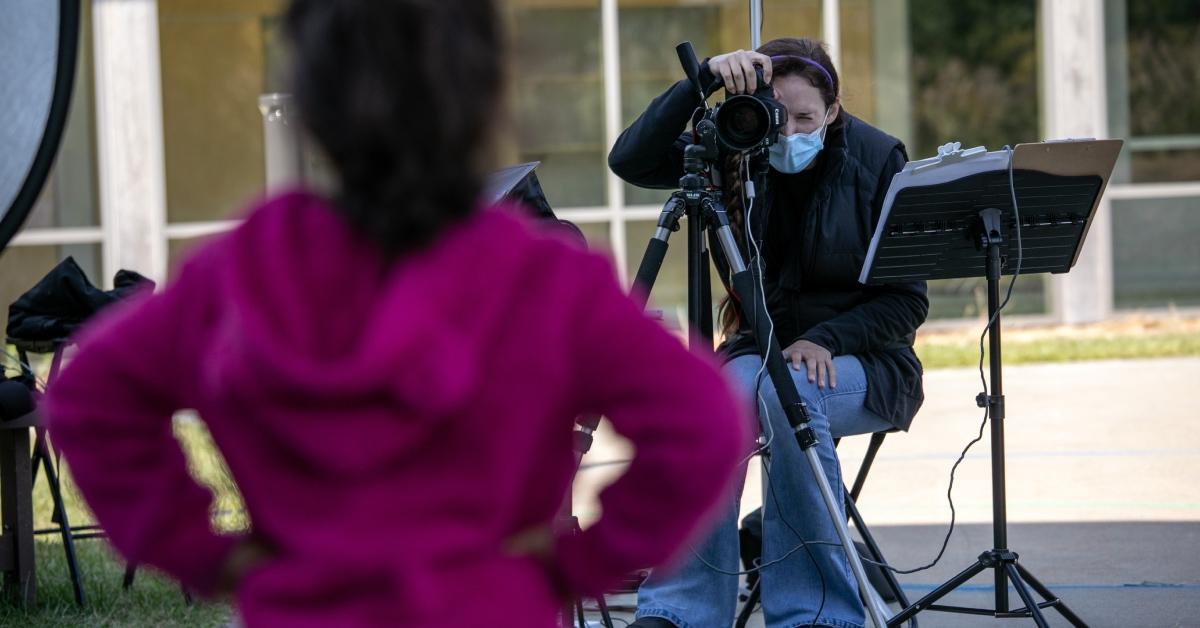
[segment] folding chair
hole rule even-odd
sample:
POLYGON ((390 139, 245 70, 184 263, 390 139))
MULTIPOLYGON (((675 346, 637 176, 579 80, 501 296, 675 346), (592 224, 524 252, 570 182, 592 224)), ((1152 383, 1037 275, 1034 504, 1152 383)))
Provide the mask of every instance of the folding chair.
MULTIPOLYGON (((53 504, 51 520, 55 527, 34 530, 34 536, 52 535, 56 534, 61 536, 69 573, 76 602, 81 606, 85 604, 85 596, 82 585, 81 573, 75 549, 75 541, 104 536, 98 526, 91 525, 71 527, 62 494, 60 479, 56 466, 61 466, 59 457, 52 451, 45 425, 36 425, 32 461, 32 480, 36 483, 40 467, 44 469, 53 504)), ((47 354, 52 355, 50 369, 46 381, 48 385, 55 379, 61 367, 63 352, 68 343, 64 340, 42 341, 28 341, 9 337, 6 341, 17 349, 23 376, 31 382, 36 380, 28 354, 47 354)))

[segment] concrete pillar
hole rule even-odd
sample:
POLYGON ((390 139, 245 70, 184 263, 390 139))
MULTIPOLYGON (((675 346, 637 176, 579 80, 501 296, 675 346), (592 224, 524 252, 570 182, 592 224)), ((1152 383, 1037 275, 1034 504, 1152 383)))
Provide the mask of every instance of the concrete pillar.
MULTIPOLYGON (((602 69, 604 84, 605 110, 605 146, 612 147, 623 128, 621 121, 621 97, 619 43, 619 13, 618 0, 601 0, 602 69)), ((610 238, 614 264, 622 281, 626 281, 628 274, 625 215, 624 182, 607 168, 605 163, 607 199, 606 205, 610 213, 610 238)))
POLYGON ((112 275, 120 268, 134 270, 161 282, 166 277, 167 261, 165 230, 166 206, 158 15, 156 0, 93 0, 93 25, 98 177, 101 223, 104 236, 103 271, 105 286, 111 286, 112 275))
MULTIPOLYGON (((1103 138, 1108 136, 1108 124, 1105 53, 1104 6, 1100 0, 1043 0, 1040 5, 1041 68, 1043 133, 1046 138, 1103 138)), ((1053 275, 1052 298, 1054 313, 1064 323, 1080 323, 1101 320, 1112 314, 1113 290, 1111 216, 1109 202, 1101 201, 1083 252, 1075 267, 1067 275, 1053 275)))
POLYGON ((822 19, 821 37, 827 45, 829 54, 835 68, 841 68, 841 50, 839 0, 823 0, 821 13, 822 19))

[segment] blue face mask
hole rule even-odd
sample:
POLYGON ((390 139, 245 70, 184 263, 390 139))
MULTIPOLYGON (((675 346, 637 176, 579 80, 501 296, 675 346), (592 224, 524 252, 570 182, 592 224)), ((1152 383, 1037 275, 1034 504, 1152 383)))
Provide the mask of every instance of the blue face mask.
MULTIPOLYGON (((817 129, 810 133, 799 133, 787 136, 781 136, 769 147, 769 161, 771 166, 781 173, 790 174, 798 173, 809 167, 823 147, 823 140, 825 129, 825 120, 823 119, 821 126, 817 129)), ((828 110, 824 118, 828 118, 828 110)))

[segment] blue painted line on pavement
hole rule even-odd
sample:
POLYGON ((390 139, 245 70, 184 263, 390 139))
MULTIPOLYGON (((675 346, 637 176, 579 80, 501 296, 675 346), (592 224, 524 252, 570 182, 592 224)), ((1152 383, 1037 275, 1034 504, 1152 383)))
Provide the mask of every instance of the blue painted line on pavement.
MULTIPOLYGON (((1052 591, 1063 590, 1119 590, 1142 589, 1193 590, 1200 590, 1200 583, 1177 583, 1144 582, 1138 583, 1086 584, 1082 583, 1072 584, 1046 584, 1047 588, 1052 591)), ((981 584, 977 585, 965 585, 958 587, 955 591, 979 593, 991 593, 995 588, 991 585, 981 584)), ((942 585, 936 584, 913 583, 915 584, 903 584, 902 588, 906 590, 923 591, 930 591, 942 585)), ((1010 587, 1010 591, 1016 590, 1010 587)))
MULTIPOLYGON (((1024 452, 1006 452, 1006 459, 1063 458, 1123 458, 1152 456, 1165 457, 1200 457, 1200 449, 1147 449, 1145 450, 1105 450, 1057 451, 1053 450, 1024 452)), ((956 460, 960 453, 934 453, 903 455, 880 455, 877 461, 950 460, 956 460)), ((991 454, 987 452, 969 453, 965 459, 988 459, 991 454)))

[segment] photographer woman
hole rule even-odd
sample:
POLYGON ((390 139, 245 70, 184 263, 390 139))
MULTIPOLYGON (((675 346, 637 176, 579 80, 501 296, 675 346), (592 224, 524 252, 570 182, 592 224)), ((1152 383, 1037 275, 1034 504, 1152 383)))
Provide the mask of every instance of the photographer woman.
POLYGON ((234 593, 240 622, 250 626, 384 626, 470 628, 495 625, 551 628, 567 596, 598 594, 634 569, 670 557, 718 501, 749 442, 747 426, 715 366, 692 354, 626 297, 607 261, 533 228, 510 208, 479 205, 497 129, 504 127, 504 58, 500 25, 491 0, 293 0, 283 26, 293 52, 294 92, 303 124, 336 167, 338 190, 328 198, 303 189, 260 202, 238 227, 199 248, 164 291, 111 311, 81 336, 79 352, 48 392, 44 407, 52 435, 72 466, 72 475, 116 548, 131 560, 157 566, 200 594, 234 593), (624 475, 601 494, 602 517, 581 534, 555 537, 550 530, 573 476, 574 417, 602 413, 638 450, 624 475), (249 536, 216 534, 209 526, 210 493, 193 482, 172 431, 172 414, 181 407, 198 409, 240 490, 253 528, 249 536))
MULTIPOLYGON (((766 304, 798 389, 808 405, 825 473, 834 489, 843 485, 833 438, 908 427, 923 398, 920 364, 912 348, 915 331, 929 310, 925 283, 866 287, 857 281, 890 181, 908 160, 901 142, 842 110, 837 72, 822 45, 809 39, 784 38, 767 42, 755 52, 737 51, 710 58, 700 67, 704 86, 720 80, 728 94, 752 93, 757 86, 756 64, 789 114, 778 141, 770 148, 768 186, 751 205, 741 191, 746 166, 739 154, 725 160, 727 207, 745 257, 761 249, 766 304), (747 208, 753 224, 766 224, 759 246, 746 246, 744 227, 747 208)), ((864 625, 864 613, 852 574, 810 470, 797 445, 738 308, 727 302, 724 309, 726 371, 758 400, 760 423, 770 442, 769 484, 764 503, 762 597, 767 626, 782 628, 811 625, 852 628, 864 625), (808 551, 794 551, 802 540, 808 543, 808 551)), ((738 564, 737 508, 734 504, 708 538, 675 570, 654 572, 639 591, 637 628, 705 628, 731 625, 737 604, 738 564)), ((692 139, 685 126, 702 101, 689 82, 681 81, 659 96, 620 137, 609 156, 611 170, 632 184, 673 189, 683 173, 682 150, 692 139)), ((728 274, 719 249, 713 253, 721 274, 728 274)))

